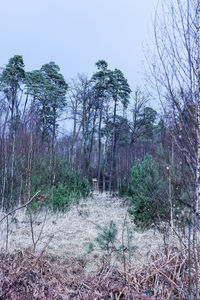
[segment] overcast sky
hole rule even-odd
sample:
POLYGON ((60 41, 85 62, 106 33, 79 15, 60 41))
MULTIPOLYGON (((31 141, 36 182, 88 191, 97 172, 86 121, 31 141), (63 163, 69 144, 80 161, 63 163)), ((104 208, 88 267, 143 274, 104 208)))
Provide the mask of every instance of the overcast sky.
POLYGON ((111 69, 117 68, 121 70, 130 83, 132 89, 141 84, 142 77, 143 47, 149 39, 152 34, 152 21, 154 14, 156 4, 158 0, 1 0, 0 30, 1 36, 1 47, 0 66, 4 67, 7 63, 9 58, 17 54, 23 56, 27 71, 40 68, 44 64, 54 60, 60 67, 62 73, 67 81, 78 73, 85 73, 90 76, 95 70, 95 62, 101 59, 105 59, 108 63, 111 69))

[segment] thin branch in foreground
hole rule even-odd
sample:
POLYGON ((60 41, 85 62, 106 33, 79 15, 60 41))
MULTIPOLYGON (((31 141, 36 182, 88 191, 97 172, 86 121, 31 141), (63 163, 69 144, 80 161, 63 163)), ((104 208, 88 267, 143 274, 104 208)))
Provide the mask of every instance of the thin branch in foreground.
POLYGON ((50 236, 42 250, 40 254, 37 258, 35 262, 32 266, 32 268, 33 270, 43 255, 50 243, 54 237, 53 233, 51 236, 50 234, 50 236))
POLYGON ((19 210, 25 207, 32 202, 32 200, 41 192, 39 191, 35 193, 33 197, 31 197, 31 199, 26 203, 21 206, 14 209, 5 215, 0 221, 0 223, 11 214, 18 210, 19 210))

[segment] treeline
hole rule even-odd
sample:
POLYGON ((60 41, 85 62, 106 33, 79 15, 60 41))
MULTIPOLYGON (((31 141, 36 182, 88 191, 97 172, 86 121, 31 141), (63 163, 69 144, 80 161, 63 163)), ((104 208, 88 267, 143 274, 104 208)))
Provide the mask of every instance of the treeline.
MULTIPOLYGON (((106 61, 101 60, 96 63, 96 71, 90 79, 83 75, 79 75, 69 83, 66 82, 57 65, 53 62, 43 65, 40 70, 26 72, 22 56, 16 55, 10 59, 0 76, 1 101, 0 118, 1 123, 0 132, 1 143, 0 162, 1 169, 0 182, 1 206, 6 209, 22 202, 38 190, 42 190, 38 201, 49 201, 53 208, 63 208, 69 205, 71 200, 89 193, 92 179, 97 178, 97 185, 100 190, 115 191, 126 193, 129 185, 131 169, 138 159, 142 161, 147 153, 151 154, 160 164, 159 176, 163 176, 165 180, 165 190, 164 203, 172 201, 172 168, 181 174, 189 171, 185 171, 184 163, 178 153, 173 136, 177 123, 170 121, 168 117, 160 117, 156 111, 148 105, 148 97, 137 87, 133 92, 122 72, 118 69, 110 70, 106 61), (66 115, 72 125, 72 130, 60 133, 59 126, 66 115)), ((175 173, 176 181, 182 181, 182 176, 175 173)), ((183 114, 186 119, 188 115, 183 108, 183 114)), ((177 189, 181 189, 180 185, 177 189)))
POLYGON ((36 70, 29 72, 25 72, 25 68, 22 56, 17 55, 9 59, 8 63, 1 73, 0 80, 1 97, 0 102, 0 167, 1 171, 0 178, 0 191, 1 207, 6 210, 13 206, 18 205, 30 198, 36 191, 40 191, 37 201, 36 206, 44 202, 48 203, 52 209, 65 209, 69 206, 70 202, 80 197, 89 193, 90 189, 88 181, 81 176, 80 172, 73 172, 70 167, 66 158, 59 156, 58 139, 58 127, 59 119, 65 109, 67 104, 66 93, 69 87, 64 78, 60 73, 59 67, 53 62, 43 65, 40 70, 36 70))
POLYGON ((125 191, 128 186, 130 174, 130 169, 137 158, 143 158, 147 152, 155 153, 158 146, 165 143, 166 134, 163 120, 158 118, 157 112, 148 105, 148 97, 137 87, 135 91, 131 91, 129 84, 121 71, 116 69, 113 71, 108 69, 108 64, 104 61, 99 61, 96 63, 97 71, 90 79, 83 75, 79 75, 77 79, 73 80, 70 85, 67 97, 68 101, 68 113, 69 117, 72 121, 73 127, 72 134, 59 138, 59 143, 62 155, 67 157, 73 169, 77 170, 80 169, 89 179, 96 178, 98 188, 101 190, 125 191))

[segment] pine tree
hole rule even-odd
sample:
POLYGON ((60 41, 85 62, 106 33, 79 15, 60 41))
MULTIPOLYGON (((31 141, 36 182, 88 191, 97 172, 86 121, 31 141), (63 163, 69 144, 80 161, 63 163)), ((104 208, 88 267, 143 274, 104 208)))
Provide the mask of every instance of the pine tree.
POLYGON ((0 78, 0 88, 1 90, 5 95, 7 99, 8 103, 8 107, 10 108, 11 114, 11 125, 13 131, 14 129, 14 121, 15 123, 17 116, 18 118, 18 108, 19 104, 18 97, 17 98, 20 87, 24 80, 25 76, 23 57, 19 55, 15 55, 14 57, 10 58, 8 63, 2 73, 2 75, 0 78))
POLYGON ((97 179, 98 189, 100 186, 101 167, 102 163, 102 139, 101 141, 102 135, 102 126, 103 112, 105 101, 105 100, 109 95, 109 89, 110 79, 109 74, 110 76, 110 71, 108 70, 108 66, 107 62, 103 60, 99 60, 96 64, 97 67, 99 71, 95 73, 92 77, 92 81, 94 82, 94 88, 96 89, 98 97, 98 109, 99 115, 98 136, 99 152, 98 159, 98 172, 97 179))
POLYGON ((126 109, 128 105, 130 96, 131 90, 127 81, 123 74, 120 70, 116 69, 113 71, 109 72, 110 79, 109 90, 112 96, 114 102, 113 113, 112 135, 111 156, 110 168, 109 181, 109 190, 111 193, 113 174, 114 165, 115 161, 116 143, 116 127, 117 109, 120 103, 122 104, 123 109, 126 109))

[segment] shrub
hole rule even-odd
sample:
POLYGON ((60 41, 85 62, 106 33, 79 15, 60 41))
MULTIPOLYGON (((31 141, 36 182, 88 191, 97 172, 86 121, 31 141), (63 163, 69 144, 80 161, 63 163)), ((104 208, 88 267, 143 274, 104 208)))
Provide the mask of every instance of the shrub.
MULTIPOLYGON (((53 202, 51 196, 52 189, 51 182, 51 177, 49 167, 49 161, 48 157, 44 158, 40 157, 37 157, 33 164, 31 175, 31 183, 32 193, 34 194, 37 189, 41 191, 40 195, 49 195, 48 199, 41 205, 53 205, 53 210, 57 210, 64 211, 68 209, 73 202, 79 201, 81 197, 86 197, 90 193, 91 189, 90 185, 87 179, 81 177, 81 172, 73 172, 68 164, 67 160, 59 158, 56 159, 55 174, 55 179, 53 197, 53 202)), ((35 209, 43 203, 37 200, 32 203, 32 205, 35 209)))
MULTIPOLYGON (((103 256, 100 258, 104 261, 105 260, 110 263, 111 263, 112 257, 115 257, 116 261, 122 260, 124 265, 124 268, 126 268, 126 264, 127 258, 129 263, 132 255, 134 252, 136 248, 133 244, 133 238, 132 233, 129 229, 126 222, 124 222, 124 226, 122 230, 122 237, 121 244, 119 240, 117 240, 118 230, 117 225, 111 220, 108 225, 102 227, 98 225, 97 228, 99 231, 97 237, 94 242, 90 242, 88 246, 88 254, 92 253, 95 249, 99 249, 103 251, 103 256)), ((96 258, 99 256, 96 254, 92 257, 96 258)))
POLYGON ((100 248, 103 250, 109 251, 110 250, 114 250, 116 249, 115 244, 117 236, 117 232, 118 232, 116 224, 112 221, 111 220, 109 226, 104 226, 106 227, 101 228, 101 232, 98 233, 98 238, 97 236, 96 240, 100 248))
POLYGON ((166 182, 162 177, 159 171, 159 167, 155 160, 153 159, 151 155, 146 155, 143 161, 138 160, 132 168, 131 173, 131 177, 129 186, 128 190, 128 194, 131 198, 132 206, 129 211, 131 217, 137 227, 145 229, 149 227, 150 225, 155 224, 162 220, 167 220, 169 217, 169 207, 166 182))
POLYGON ((67 187, 60 183, 56 189, 55 189, 53 201, 53 210, 66 211, 69 207, 71 203, 73 198, 72 199, 71 194, 67 187))

